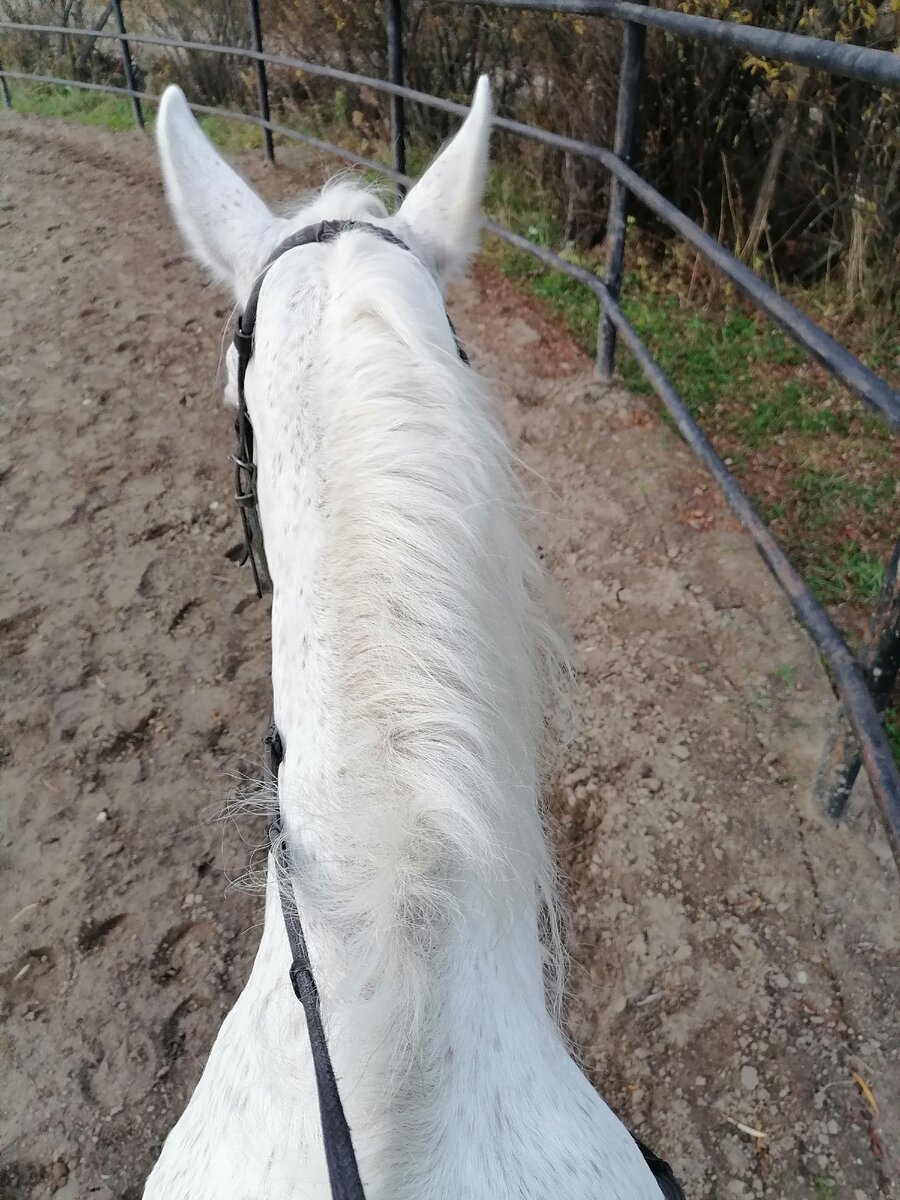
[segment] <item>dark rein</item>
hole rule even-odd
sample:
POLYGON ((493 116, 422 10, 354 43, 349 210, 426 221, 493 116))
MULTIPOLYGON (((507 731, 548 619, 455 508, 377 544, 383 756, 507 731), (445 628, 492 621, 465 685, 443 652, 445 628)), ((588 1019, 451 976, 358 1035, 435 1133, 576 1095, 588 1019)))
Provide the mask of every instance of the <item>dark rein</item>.
MULTIPOLYGON (((292 961, 289 976, 294 993, 304 1008, 314 1069, 326 1161, 333 1200, 366 1200, 352 1139, 341 1100, 321 1016, 319 996, 291 880, 289 853, 284 835, 278 791, 279 769, 284 757, 284 747, 273 717, 265 735, 262 783, 275 790, 276 804, 267 832, 292 961)), ((240 563, 250 562, 258 596, 273 587, 265 555, 257 497, 253 429, 246 403, 244 380, 254 347, 254 336, 260 291, 269 268, 287 251, 307 245, 329 243, 345 232, 362 229, 409 253, 406 244, 389 230, 363 222, 349 221, 326 221, 306 227, 289 237, 272 253, 256 279, 245 306, 237 319, 233 342, 237 352, 237 381, 238 411, 235 419, 236 449, 231 458, 235 466, 235 497, 240 513, 244 542, 240 563)), ((635 1139, 666 1200, 685 1200, 684 1193, 668 1164, 635 1139)), ((469 362, 448 314, 447 318, 461 362, 469 362)))

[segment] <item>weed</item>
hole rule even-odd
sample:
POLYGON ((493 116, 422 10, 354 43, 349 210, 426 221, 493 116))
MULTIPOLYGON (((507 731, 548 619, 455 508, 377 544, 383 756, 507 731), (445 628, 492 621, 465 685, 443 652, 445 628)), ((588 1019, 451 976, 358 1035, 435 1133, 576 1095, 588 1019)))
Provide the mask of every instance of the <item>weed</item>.
POLYGON ((837 557, 812 564, 806 569, 809 585, 823 603, 829 604, 843 602, 849 594, 870 602, 877 597, 884 579, 884 563, 880 557, 867 552, 852 541, 841 548, 837 557))
POLYGON ((895 760, 900 764, 900 705, 887 708, 882 717, 885 732, 895 760))
POLYGON ((795 681, 795 667, 790 664, 784 663, 776 666, 775 673, 786 687, 793 689, 795 681))

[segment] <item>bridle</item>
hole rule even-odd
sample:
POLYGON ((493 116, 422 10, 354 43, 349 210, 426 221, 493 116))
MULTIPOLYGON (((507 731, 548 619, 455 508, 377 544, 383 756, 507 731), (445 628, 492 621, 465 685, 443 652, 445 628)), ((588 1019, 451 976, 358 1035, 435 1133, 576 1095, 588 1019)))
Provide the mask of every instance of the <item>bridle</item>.
MULTIPOLYGON (((397 236, 385 228, 365 222, 350 220, 332 220, 306 226, 282 242, 270 256, 257 277, 242 311, 237 318, 233 340, 237 355, 237 386, 238 408, 235 420, 236 447, 231 459, 235 467, 235 498, 240 514, 244 544, 238 563, 250 562, 258 597, 271 588, 271 579, 265 554, 257 499, 253 428, 247 408, 244 386, 246 371, 253 353, 256 318, 260 292, 269 269, 277 260, 290 250, 307 245, 329 243, 343 233, 355 230, 370 232, 384 241, 409 253, 409 247, 397 236)), ((448 316, 448 320, 460 360, 468 365, 468 357, 448 316)))
MULTIPOLYGON (((265 733, 262 783, 275 792, 275 809, 267 830, 268 844, 273 860, 282 913, 292 959, 289 976, 293 990, 304 1009, 314 1069, 327 1168, 333 1200, 366 1200, 349 1127, 346 1119, 322 1021, 319 996, 291 880, 290 863, 278 797, 278 776, 285 750, 273 716, 265 733)), ((409 253, 409 247, 389 230, 366 222, 343 220, 321 222, 303 228, 280 244, 265 263, 235 324, 234 343, 237 354, 237 385, 238 407, 235 422, 236 448, 230 459, 235 464, 235 497, 240 513, 244 543, 239 563, 250 562, 258 596, 273 588, 265 553, 258 507, 253 429, 245 398, 245 376, 254 348, 254 337, 260 292, 268 270, 284 254, 303 245, 329 243, 345 232, 362 229, 409 253)), ((666 1200, 685 1200, 684 1194, 670 1167, 639 1140, 635 1139, 666 1200)), ((468 358, 448 314, 447 318, 461 362, 468 364, 468 358)))

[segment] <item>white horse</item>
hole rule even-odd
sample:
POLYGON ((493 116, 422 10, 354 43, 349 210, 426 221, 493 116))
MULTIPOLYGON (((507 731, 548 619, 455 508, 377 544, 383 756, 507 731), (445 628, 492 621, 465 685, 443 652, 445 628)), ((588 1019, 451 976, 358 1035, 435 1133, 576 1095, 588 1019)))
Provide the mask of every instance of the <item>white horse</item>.
MULTIPOLYGON (((541 568, 523 533, 525 506, 515 479, 511 451, 483 382, 458 356, 441 293, 446 280, 461 273, 477 242, 491 122, 490 88, 482 78, 467 121, 392 217, 372 191, 346 181, 331 184, 290 218, 276 217, 215 151, 195 122, 180 90, 170 86, 160 103, 157 137, 170 206, 191 251, 243 304, 261 268, 287 235, 321 219, 355 220, 392 231, 408 250, 361 227, 284 254, 270 268, 262 287, 246 396, 256 440, 259 506, 272 581, 272 674, 275 719, 286 748, 278 783, 296 895, 316 973, 329 1042, 368 1200, 659 1200, 660 1189, 635 1142, 570 1058, 555 1017, 561 972, 553 862, 542 821, 542 788, 552 736, 546 714, 558 708, 566 671, 562 644, 548 615, 541 568)), ((287 980, 290 957, 271 860, 264 930, 250 979, 218 1035, 203 1076, 146 1185, 147 1200, 295 1200, 330 1196, 304 1016, 287 980)), ((233 349, 228 393, 235 394, 233 349)))

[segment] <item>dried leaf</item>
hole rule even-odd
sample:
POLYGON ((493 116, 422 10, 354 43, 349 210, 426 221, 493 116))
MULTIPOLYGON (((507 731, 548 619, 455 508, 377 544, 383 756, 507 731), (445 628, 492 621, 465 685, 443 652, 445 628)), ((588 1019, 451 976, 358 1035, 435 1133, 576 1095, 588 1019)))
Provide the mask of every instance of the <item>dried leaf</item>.
POLYGON ((863 1077, 857 1073, 853 1073, 852 1077, 862 1095, 874 1116, 879 1116, 879 1105, 869 1085, 863 1077))

